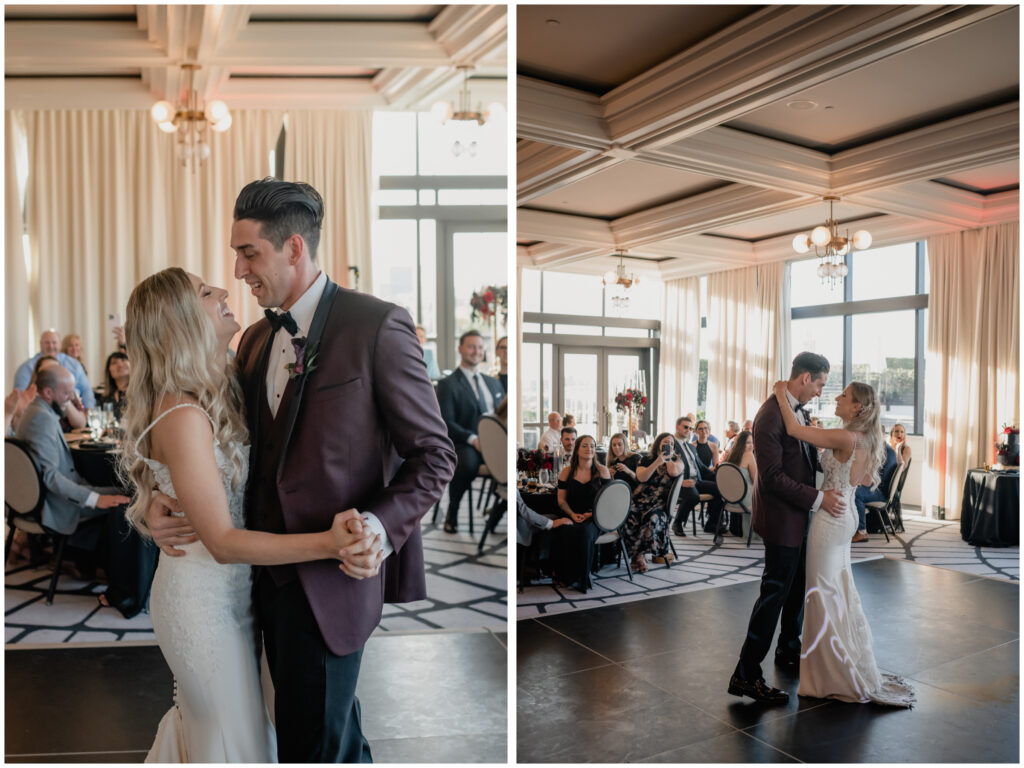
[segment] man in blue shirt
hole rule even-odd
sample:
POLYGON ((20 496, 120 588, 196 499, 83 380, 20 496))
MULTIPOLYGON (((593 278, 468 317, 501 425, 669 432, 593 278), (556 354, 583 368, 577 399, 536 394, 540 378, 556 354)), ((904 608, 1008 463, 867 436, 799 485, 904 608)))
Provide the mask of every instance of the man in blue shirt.
POLYGON ((48 355, 55 357, 61 365, 73 375, 75 383, 75 388, 85 408, 94 408, 96 403, 94 394, 84 369, 78 361, 66 354, 60 352, 60 336, 53 328, 43 332, 40 341, 40 352, 19 366, 15 374, 13 385, 19 390, 24 390, 29 386, 34 365, 41 356, 48 355))
POLYGON ((869 540, 866 529, 866 509, 865 502, 874 501, 888 501, 891 481, 897 465, 897 458, 894 450, 888 442, 884 440, 885 452, 885 458, 879 471, 880 475, 880 482, 877 488, 873 489, 866 486, 858 485, 855 494, 855 503, 858 515, 858 529, 852 539, 854 543, 869 540))

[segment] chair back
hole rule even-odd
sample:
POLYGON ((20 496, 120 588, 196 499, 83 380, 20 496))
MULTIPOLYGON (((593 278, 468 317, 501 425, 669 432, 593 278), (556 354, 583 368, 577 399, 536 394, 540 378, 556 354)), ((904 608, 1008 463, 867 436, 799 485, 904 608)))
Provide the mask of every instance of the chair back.
POLYGON ((5 438, 5 504, 16 515, 26 517, 35 517, 42 506, 44 491, 40 470, 26 443, 13 438, 5 438))
POLYGON ((912 458, 906 461, 903 466, 903 472, 899 480, 897 491, 897 499, 901 496, 904 485, 912 462, 912 458))
POLYGON ((624 480, 612 480, 600 488, 595 496, 594 504, 593 519, 597 527, 603 532, 617 531, 625 521, 630 509, 631 495, 631 487, 624 480))
POLYGON ((899 495, 905 476, 906 464, 899 464, 896 469, 890 481, 890 487, 889 491, 888 504, 892 505, 899 495))
POLYGON ((495 481, 501 484, 507 484, 508 474, 508 450, 507 431, 505 426, 496 416, 488 414, 481 417, 477 426, 480 450, 484 461, 495 481))
POLYGON ((738 466, 724 461, 715 471, 715 479, 718 490, 724 502, 728 504, 739 504, 745 498, 748 487, 748 482, 738 466))
POLYGON ((675 514, 675 510, 678 504, 679 497, 681 492, 682 483, 684 478, 681 473, 674 481, 670 489, 668 499, 668 503, 666 509, 670 517, 675 514))

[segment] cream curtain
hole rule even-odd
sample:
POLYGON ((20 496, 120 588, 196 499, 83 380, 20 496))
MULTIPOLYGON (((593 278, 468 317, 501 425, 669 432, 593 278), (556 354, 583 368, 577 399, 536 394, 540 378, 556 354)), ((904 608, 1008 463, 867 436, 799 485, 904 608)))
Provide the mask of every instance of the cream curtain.
POLYGON ((782 377, 788 340, 787 291, 785 287, 786 266, 782 262, 714 273, 708 275, 708 330, 710 334, 710 350, 708 358, 707 418, 711 423, 713 432, 722 433, 728 420, 743 421, 754 416, 776 380, 782 377))
POLYGON ((699 276, 664 281, 664 311, 661 330, 659 381, 660 400, 654 422, 658 431, 665 430, 673 431, 675 420, 688 412, 696 412, 698 388, 700 337, 699 276))
POLYGON ((927 379, 925 408, 926 467, 923 497, 926 512, 933 505, 945 506, 947 519, 959 519, 962 489, 967 470, 995 460, 994 442, 1002 422, 1019 425, 1019 223, 1012 223, 933 237, 927 240, 930 286, 926 365, 927 379))
POLYGON ((325 204, 325 218, 317 259, 322 269, 339 284, 355 288, 348 267, 357 267, 359 271, 359 290, 371 293, 373 288, 371 261, 371 192, 372 186, 371 163, 372 111, 290 111, 287 118, 287 135, 285 155, 285 179, 310 183, 322 194, 325 204))
POLYGON ((515 340, 514 356, 510 357, 509 364, 515 374, 515 397, 510 391, 510 408, 509 418, 515 420, 511 423, 516 424, 516 439, 519 446, 523 445, 523 426, 521 397, 522 387, 522 367, 520 363, 522 356, 523 303, 522 290, 523 267, 519 264, 517 258, 515 277, 515 310, 514 325, 509 329, 509 336, 515 340))
MULTIPOLYGON (((26 197, 26 222, 32 257, 27 277, 11 280, 11 244, 8 236, 7 307, 17 306, 19 292, 27 297, 35 328, 55 327, 62 335, 73 331, 82 336, 86 364, 93 384, 102 381, 102 364, 114 344, 107 329, 106 314, 123 315, 130 291, 139 280, 167 266, 180 266, 231 292, 230 306, 244 327, 262 311, 233 277, 233 256, 228 246, 234 198, 245 183, 271 174, 269 156, 280 130, 282 113, 263 111, 234 111, 231 130, 211 136, 211 159, 194 172, 174 161, 174 140, 159 131, 145 111, 49 111, 15 113, 25 126, 29 168, 26 197)), ((13 140, 8 132, 8 155, 13 140)))
POLYGON ((24 165, 24 130, 19 116, 5 110, 5 171, 5 323, 6 337, 4 394, 18 365, 34 353, 30 351, 35 344, 31 338, 35 333, 29 297, 34 288, 30 286, 23 250, 23 225, 21 191, 18 182, 20 167, 24 165))

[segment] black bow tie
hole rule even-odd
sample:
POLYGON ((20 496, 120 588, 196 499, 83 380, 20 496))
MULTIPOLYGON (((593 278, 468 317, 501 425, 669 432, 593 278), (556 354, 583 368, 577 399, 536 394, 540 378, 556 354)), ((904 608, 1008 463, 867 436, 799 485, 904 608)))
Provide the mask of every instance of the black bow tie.
POLYGON ((296 322, 289 312, 276 313, 269 309, 265 309, 265 315, 272 326, 272 333, 276 334, 282 327, 293 337, 298 331, 298 327, 296 322))
POLYGON ((807 408, 806 408, 805 404, 799 403, 794 409, 795 412, 800 413, 808 414, 807 408))

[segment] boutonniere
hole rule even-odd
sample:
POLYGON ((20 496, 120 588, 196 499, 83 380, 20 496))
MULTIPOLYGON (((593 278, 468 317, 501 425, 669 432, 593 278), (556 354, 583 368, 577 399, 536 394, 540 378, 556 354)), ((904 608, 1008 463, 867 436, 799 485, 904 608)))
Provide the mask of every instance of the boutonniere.
POLYGON ((318 345, 314 344, 307 347, 307 337, 293 337, 291 340, 295 354, 296 362, 286 364, 285 367, 288 370, 290 379, 306 374, 310 374, 316 370, 317 365, 318 345))

